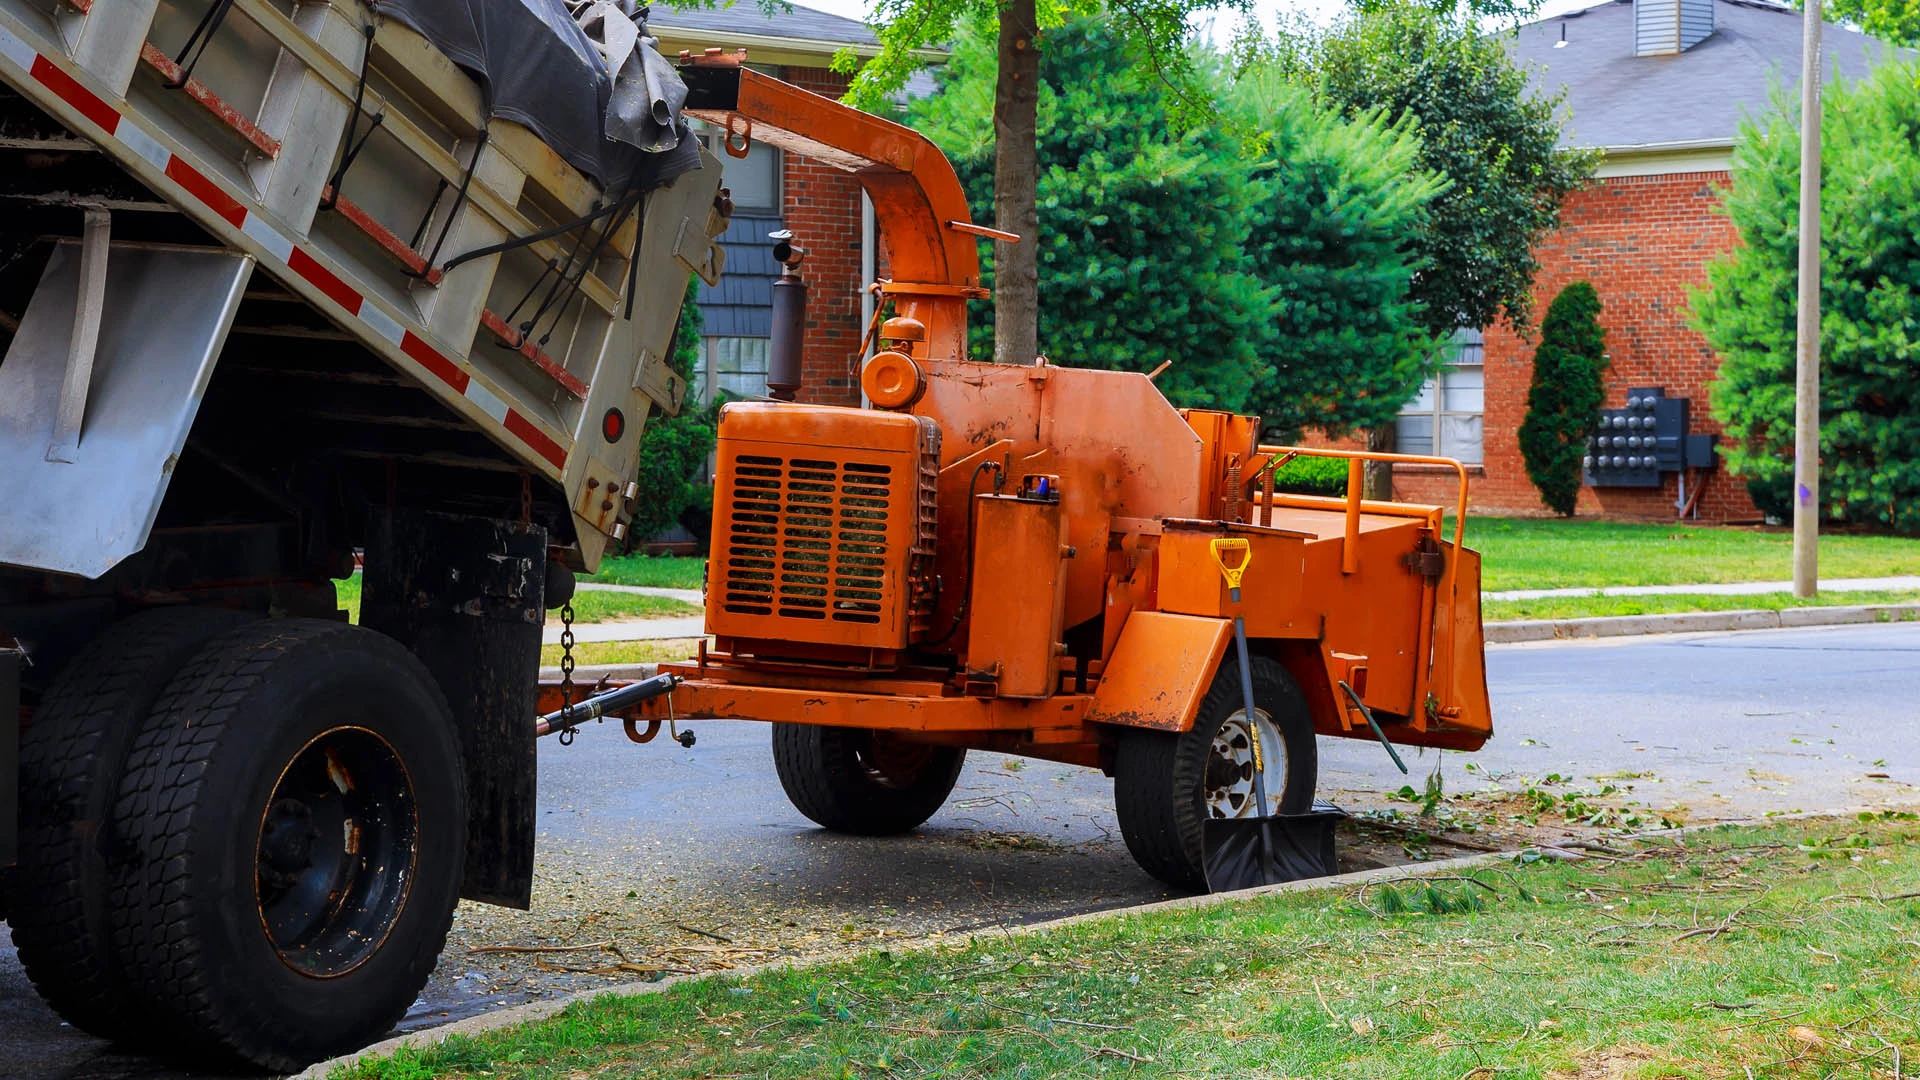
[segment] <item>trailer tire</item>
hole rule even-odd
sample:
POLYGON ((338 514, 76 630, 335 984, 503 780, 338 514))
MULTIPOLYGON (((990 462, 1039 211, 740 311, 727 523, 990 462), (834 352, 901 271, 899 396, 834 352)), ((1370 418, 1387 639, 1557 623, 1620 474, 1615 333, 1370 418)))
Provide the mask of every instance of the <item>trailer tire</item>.
POLYGON ((281 619, 253 624, 211 640, 168 687, 134 743, 116 805, 116 822, 135 856, 113 880, 115 944, 130 981, 166 1038, 154 1041, 161 1052, 197 1063, 243 1063, 283 1073, 359 1047, 391 1029, 417 997, 443 948, 458 895, 466 847, 466 796, 459 744, 447 702, 427 670, 398 642, 364 628, 317 620, 281 619))
POLYGON ((885 733, 866 729, 775 723, 771 735, 776 772, 793 806, 812 821, 831 831, 864 836, 885 836, 911 832, 933 815, 951 793, 965 760, 965 749, 908 742, 885 733))
POLYGON ((57 675, 21 739, 20 853, 9 881, 12 935, 23 970, 47 1004, 74 1028, 109 1039, 132 1034, 130 1019, 137 1015, 112 945, 112 922, 109 910, 110 865, 122 855, 111 821, 119 781, 133 741, 169 678, 210 638, 254 617, 244 612, 198 607, 151 609, 118 621, 92 640, 57 675))
MULTIPOLYGON (((1245 715, 1237 659, 1223 661, 1198 708, 1192 728, 1180 733, 1135 729, 1123 730, 1118 741, 1114 770, 1116 813, 1125 843, 1139 866, 1157 879, 1183 891, 1206 892, 1204 824, 1210 814, 1205 780, 1216 737, 1228 720, 1245 715)), ((1282 665, 1268 657, 1254 656, 1251 666, 1255 703, 1267 715, 1285 753, 1284 780, 1278 810, 1285 815, 1310 811, 1317 782, 1317 746, 1310 712, 1303 692, 1282 665)))

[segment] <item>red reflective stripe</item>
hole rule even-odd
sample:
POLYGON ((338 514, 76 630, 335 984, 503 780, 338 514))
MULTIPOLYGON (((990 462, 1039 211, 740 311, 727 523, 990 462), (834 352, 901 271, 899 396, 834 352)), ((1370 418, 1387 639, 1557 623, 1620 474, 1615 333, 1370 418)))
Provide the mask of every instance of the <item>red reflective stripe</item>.
POLYGON ((558 468, 565 468, 566 452, 559 444, 540 431, 516 411, 510 409, 507 414, 505 424, 506 429, 531 447, 535 452, 558 468))
POLYGON ((404 353, 460 393, 464 394, 471 378, 467 374, 412 332, 408 330, 403 337, 401 348, 404 353))
POLYGON ((236 228, 243 227, 247 212, 243 205, 228 195, 205 176, 178 155, 169 158, 164 174, 236 228))
POLYGON ((358 315, 362 299, 361 295, 344 281, 320 264, 302 248, 294 247, 288 260, 288 266, 292 271, 318 288, 330 299, 351 314, 358 315))
POLYGON ((121 116, 112 106, 42 56, 36 55, 29 73, 36 79, 110 135, 116 132, 121 116))

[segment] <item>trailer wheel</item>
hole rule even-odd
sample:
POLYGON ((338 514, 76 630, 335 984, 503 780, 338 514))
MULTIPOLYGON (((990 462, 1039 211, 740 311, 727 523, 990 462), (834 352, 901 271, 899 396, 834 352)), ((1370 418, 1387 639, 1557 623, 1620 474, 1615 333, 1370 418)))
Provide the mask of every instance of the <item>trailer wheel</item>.
POLYGON ((825 829, 848 834, 875 836, 903 834, 921 825, 939 809, 953 789, 966 757, 963 749, 910 742, 885 732, 861 729, 778 723, 773 725, 772 742, 776 772, 793 806, 825 829))
POLYGON ((136 857, 113 880, 115 940, 130 982, 171 1033, 163 1051, 195 1061, 240 1061, 282 1073, 363 1046, 401 1019, 430 974, 450 926, 466 850, 465 791, 460 752, 448 705, 427 670, 399 643, 363 628, 316 620, 288 619, 256 623, 211 640, 168 688, 134 743, 116 807, 116 822, 136 857))
POLYGON ((253 617, 243 612, 181 606, 149 610, 117 622, 89 643, 57 676, 21 738, 20 855, 10 879, 12 936, 24 971, 44 1000, 73 1027, 108 1039, 127 1036, 137 1015, 114 953, 108 904, 109 864, 120 855, 110 821, 119 780, 133 740, 168 679, 191 658, 205 640, 253 617))
POLYGON ((1289 673, 1272 658, 1255 656, 1251 665, 1257 716, 1250 723, 1246 715, 1237 660, 1223 662, 1198 709, 1192 729, 1182 733, 1129 729, 1120 734, 1115 764, 1115 801, 1122 836, 1137 863, 1153 877, 1182 890, 1205 891, 1204 822, 1209 818, 1261 816, 1252 796, 1254 763, 1258 760, 1269 798, 1279 794, 1278 813, 1303 813, 1311 808, 1317 780, 1317 745, 1305 697, 1289 673))

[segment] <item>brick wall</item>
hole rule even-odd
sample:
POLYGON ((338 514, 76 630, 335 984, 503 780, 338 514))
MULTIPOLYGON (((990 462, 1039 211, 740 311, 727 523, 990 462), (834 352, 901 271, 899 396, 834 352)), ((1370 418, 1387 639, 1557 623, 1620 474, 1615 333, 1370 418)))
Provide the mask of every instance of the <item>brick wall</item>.
MULTIPOLYGON (((861 320, 861 225, 860 188, 851 174, 797 154, 785 153, 782 161, 783 222, 808 253, 801 272, 809 287, 807 324, 803 352, 803 387, 798 400, 829 404, 858 405, 859 399, 856 363, 864 329, 861 320)), ((845 92, 849 77, 823 68, 786 67, 781 77, 795 86, 836 100, 845 92)))
MULTIPOLYGON (((1535 318, 1543 317, 1549 303, 1569 282, 1590 281, 1599 293, 1610 361, 1606 406, 1623 406, 1629 386, 1665 386, 1668 397, 1691 397, 1693 432, 1718 432, 1708 409, 1707 386, 1717 372, 1717 359, 1700 336, 1686 325, 1687 288, 1705 284, 1705 263, 1737 242, 1734 228, 1716 209, 1729 175, 1722 171, 1605 179, 1572 197, 1564 209, 1563 224, 1540 248, 1541 271, 1535 282, 1535 318)), ((1485 512, 1532 514, 1547 513, 1527 476, 1516 435, 1525 413, 1535 341, 1523 340, 1502 325, 1485 332, 1484 464, 1471 481, 1471 505, 1485 512)), ((1673 519, 1677 477, 1668 473, 1661 489, 1581 489, 1578 513, 1621 518, 1673 519)), ((1696 513, 1702 521, 1754 520, 1760 517, 1740 482, 1718 469, 1706 474, 1696 513)), ((1452 503, 1455 486, 1451 477, 1397 469, 1396 494, 1406 500, 1452 503)))

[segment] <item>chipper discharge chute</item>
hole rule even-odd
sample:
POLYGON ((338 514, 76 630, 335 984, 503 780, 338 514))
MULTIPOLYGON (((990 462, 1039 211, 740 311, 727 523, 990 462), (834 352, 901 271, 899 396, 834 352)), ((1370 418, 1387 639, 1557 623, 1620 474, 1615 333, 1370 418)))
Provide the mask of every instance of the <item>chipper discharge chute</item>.
MULTIPOLYGON (((1125 842, 1148 873, 1189 890, 1329 871, 1332 810, 1315 807, 1318 736, 1474 749, 1491 735, 1479 611, 1479 556, 1462 545, 1463 517, 1444 529, 1442 507, 1362 500, 1357 479, 1363 458, 1443 464, 1466 474, 1450 460, 1262 445, 1257 417, 1172 407, 1145 374, 966 360, 966 301, 982 298, 975 237, 1017 240, 970 224, 957 180, 936 147, 911 131, 791 89, 721 56, 689 67, 689 111, 738 136, 832 157, 872 194, 894 277, 875 286, 893 310, 861 375, 865 409, 773 401, 729 403, 721 412, 705 620, 711 643, 614 710, 642 740, 670 719, 728 718, 770 721, 777 773, 797 809, 826 828, 869 835, 910 831, 939 809, 971 748, 1093 766, 1111 773, 1125 842), (1297 454, 1349 458, 1352 477, 1345 499, 1278 493, 1273 470, 1297 454)), ((797 322, 776 328, 770 384, 790 398, 798 383, 797 322)), ((791 277, 802 274, 805 236, 781 247, 791 277)), ((575 727, 563 711, 546 718, 550 729, 575 727)), ((549 686, 545 707, 564 704, 549 686)))

